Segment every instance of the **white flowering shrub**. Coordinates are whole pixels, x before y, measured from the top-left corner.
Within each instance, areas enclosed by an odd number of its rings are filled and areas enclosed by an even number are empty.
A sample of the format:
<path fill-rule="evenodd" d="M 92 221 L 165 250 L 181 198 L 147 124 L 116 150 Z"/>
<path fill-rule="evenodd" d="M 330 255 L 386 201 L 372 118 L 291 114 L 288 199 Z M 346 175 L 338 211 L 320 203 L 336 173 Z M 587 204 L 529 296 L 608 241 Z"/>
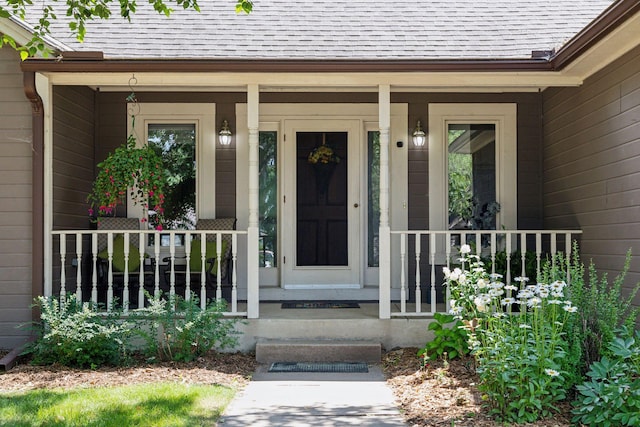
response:
<path fill-rule="evenodd" d="M 477 369 L 480 379 L 479 388 L 491 412 L 497 419 L 508 422 L 530 422 L 550 416 L 557 411 L 556 403 L 566 397 L 565 374 L 563 360 L 566 353 L 566 341 L 563 337 L 564 323 L 578 310 L 566 296 L 567 286 L 565 282 L 528 284 L 528 278 L 516 278 L 516 285 L 503 283 L 501 275 L 490 275 L 477 255 L 472 254 L 468 245 L 462 245 L 461 250 L 460 267 L 444 270 L 451 297 L 449 311 L 461 320 L 469 332 L 469 345 L 477 361 Z"/>

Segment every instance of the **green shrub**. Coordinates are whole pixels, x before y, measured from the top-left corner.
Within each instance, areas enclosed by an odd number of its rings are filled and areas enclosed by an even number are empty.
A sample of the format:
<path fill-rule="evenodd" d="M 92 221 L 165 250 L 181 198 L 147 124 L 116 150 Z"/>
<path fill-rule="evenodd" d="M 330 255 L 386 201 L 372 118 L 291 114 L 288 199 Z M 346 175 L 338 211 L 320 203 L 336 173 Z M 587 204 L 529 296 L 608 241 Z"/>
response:
<path fill-rule="evenodd" d="M 134 311 L 134 317 L 139 324 L 138 333 L 144 340 L 146 344 L 145 351 L 149 357 L 162 360 L 191 361 L 213 348 L 222 349 L 232 347 L 237 344 L 235 329 L 238 319 L 232 318 L 224 318 L 223 313 L 227 304 L 223 301 L 212 302 L 204 310 L 200 308 L 199 300 L 196 295 L 192 293 L 191 300 L 186 300 L 178 296 L 167 299 L 149 296 L 149 306 L 145 308 Z"/>
<path fill-rule="evenodd" d="M 36 341 L 27 348 L 26 352 L 32 354 L 32 364 L 48 364 L 57 363 L 68 366 L 95 368 L 104 364 L 117 365 L 122 363 L 126 360 L 129 353 L 127 344 L 132 324 L 116 319 L 116 313 L 105 315 L 98 313 L 95 307 L 87 303 L 81 304 L 77 303 L 74 295 L 69 295 L 64 299 L 38 297 L 35 301 L 41 312 L 41 323 L 36 325 L 37 335 Z"/>
<path fill-rule="evenodd" d="M 623 327 L 621 336 L 615 337 L 607 347 L 607 352 L 611 356 L 605 356 L 599 361 L 593 362 L 587 375 L 590 379 L 577 386 L 579 394 L 578 398 L 574 404 L 574 415 L 573 422 L 590 426 L 635 426 L 640 425 L 640 332 L 636 331 L 634 337 Z"/>
<path fill-rule="evenodd" d="M 547 263 L 542 274 L 542 281 L 567 280 L 567 271 L 569 271 L 570 279 L 569 291 L 572 302 L 581 309 L 575 317 L 570 318 L 564 327 L 568 346 L 568 353 L 563 367 L 568 373 L 568 387 L 580 383 L 592 364 L 606 354 L 608 346 L 614 339 L 615 331 L 622 327 L 633 330 L 640 313 L 639 308 L 633 306 L 632 302 L 640 286 L 638 283 L 627 298 L 622 295 L 622 287 L 631 262 L 631 251 L 627 253 L 625 263 L 622 270 L 610 284 L 606 274 L 599 276 L 594 264 L 590 263 L 586 275 L 584 266 L 580 259 L 577 244 L 574 245 L 571 257 L 566 257 L 561 254 L 557 256 L 554 263 Z"/>
<path fill-rule="evenodd" d="M 453 315 L 449 314 L 435 313 L 434 316 L 435 321 L 429 324 L 428 329 L 434 333 L 434 339 L 426 344 L 425 347 L 418 351 L 418 356 L 426 360 L 427 358 L 433 360 L 443 357 L 450 359 L 463 356 L 469 353 L 468 343 L 467 345 L 468 334 L 461 321 L 455 319 Z"/>

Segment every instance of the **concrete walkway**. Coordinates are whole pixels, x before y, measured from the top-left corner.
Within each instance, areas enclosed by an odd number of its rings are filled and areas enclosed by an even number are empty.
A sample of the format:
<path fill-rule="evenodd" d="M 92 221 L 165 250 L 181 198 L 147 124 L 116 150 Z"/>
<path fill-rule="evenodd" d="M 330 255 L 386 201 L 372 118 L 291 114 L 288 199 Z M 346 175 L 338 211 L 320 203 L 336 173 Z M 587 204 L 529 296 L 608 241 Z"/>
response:
<path fill-rule="evenodd" d="M 392 392 L 386 383 L 379 366 L 369 366 L 369 373 L 330 374 L 326 373 L 267 373 L 267 366 L 260 366 L 246 389 L 234 399 L 219 422 L 220 427 L 236 427 L 289 426 L 294 427 L 345 426 L 372 426 L 406 427 L 395 405 Z"/>

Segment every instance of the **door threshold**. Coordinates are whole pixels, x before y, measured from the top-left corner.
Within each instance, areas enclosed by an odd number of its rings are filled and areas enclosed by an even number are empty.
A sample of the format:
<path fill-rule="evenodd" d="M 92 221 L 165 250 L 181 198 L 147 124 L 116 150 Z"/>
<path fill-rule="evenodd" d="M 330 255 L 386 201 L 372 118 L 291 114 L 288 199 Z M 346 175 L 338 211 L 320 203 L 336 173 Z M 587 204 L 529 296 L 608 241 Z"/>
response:
<path fill-rule="evenodd" d="M 360 284 L 354 284 L 285 284 L 283 289 L 292 290 L 328 290 L 337 289 L 335 290 L 344 289 L 361 289 Z"/>

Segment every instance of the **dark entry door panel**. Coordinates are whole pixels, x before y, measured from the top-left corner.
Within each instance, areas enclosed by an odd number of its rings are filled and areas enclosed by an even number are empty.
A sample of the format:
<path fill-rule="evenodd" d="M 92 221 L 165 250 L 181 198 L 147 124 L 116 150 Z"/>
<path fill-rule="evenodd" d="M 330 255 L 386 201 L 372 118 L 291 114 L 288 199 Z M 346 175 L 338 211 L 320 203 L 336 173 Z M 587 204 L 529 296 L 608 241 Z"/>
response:
<path fill-rule="evenodd" d="M 296 132 L 296 266 L 345 266 L 349 265 L 348 252 L 348 220 L 347 216 L 348 186 L 347 132 Z"/>

